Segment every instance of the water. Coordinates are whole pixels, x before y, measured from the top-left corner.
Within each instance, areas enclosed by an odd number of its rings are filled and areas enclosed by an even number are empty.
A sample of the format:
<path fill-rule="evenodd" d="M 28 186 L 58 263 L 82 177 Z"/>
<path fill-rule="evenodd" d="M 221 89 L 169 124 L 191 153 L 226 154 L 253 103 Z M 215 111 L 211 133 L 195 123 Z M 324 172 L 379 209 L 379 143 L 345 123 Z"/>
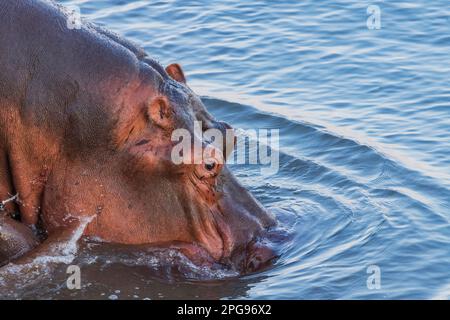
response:
<path fill-rule="evenodd" d="M 6 272 L 4 291 L 17 298 L 90 298 L 107 299 L 214 298 L 287 299 L 394 298 L 450 298 L 450 4 L 447 0 L 427 1 L 311 1 L 228 1 L 184 0 L 160 1 L 81 0 L 60 2 L 79 5 L 84 16 L 137 42 L 164 65 L 174 62 L 182 64 L 191 87 L 204 97 L 204 102 L 214 115 L 238 128 L 280 128 L 280 171 L 274 176 L 262 176 L 258 167 L 233 165 L 233 171 L 264 205 L 274 211 L 287 238 L 279 244 L 280 258 L 272 269 L 242 278 L 219 270 L 201 270 L 173 252 L 150 253 L 144 248 L 128 248 L 83 241 L 74 262 L 82 266 L 83 290 L 68 291 L 65 286 L 67 264 L 46 264 L 43 272 L 26 272 L 24 283 L 18 284 L 16 271 Z M 368 30 L 366 7 L 375 3 L 381 8 L 381 30 Z M 367 288 L 368 268 L 373 264 L 381 269 L 381 288 L 373 291 Z"/>

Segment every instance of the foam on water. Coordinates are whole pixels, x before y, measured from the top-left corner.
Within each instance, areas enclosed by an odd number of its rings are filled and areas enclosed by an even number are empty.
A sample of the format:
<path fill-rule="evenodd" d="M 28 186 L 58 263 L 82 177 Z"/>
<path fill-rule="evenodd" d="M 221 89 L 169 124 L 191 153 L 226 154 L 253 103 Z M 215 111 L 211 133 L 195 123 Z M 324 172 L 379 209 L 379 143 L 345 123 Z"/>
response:
<path fill-rule="evenodd" d="M 0 269 L 0 284 L 3 289 L 10 288 L 8 293 L 4 290 L 0 290 L 0 297 L 19 296 L 19 292 L 25 287 L 35 285 L 42 281 L 51 281 L 51 276 L 52 272 L 57 265 L 62 264 L 67 265 L 73 262 L 78 252 L 78 242 L 82 236 L 87 225 L 93 220 L 93 217 L 84 217 L 80 219 L 80 223 L 68 239 L 50 244 L 43 253 L 41 251 L 37 257 L 33 257 L 31 261 L 25 261 L 22 263 L 16 263 L 12 262 Z"/>

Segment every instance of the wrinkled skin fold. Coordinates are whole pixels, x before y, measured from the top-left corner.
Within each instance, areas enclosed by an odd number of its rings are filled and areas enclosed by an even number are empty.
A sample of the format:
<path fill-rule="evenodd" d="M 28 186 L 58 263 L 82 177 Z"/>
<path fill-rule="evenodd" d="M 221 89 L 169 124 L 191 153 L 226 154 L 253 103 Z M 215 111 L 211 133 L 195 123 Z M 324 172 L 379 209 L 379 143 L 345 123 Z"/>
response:
<path fill-rule="evenodd" d="M 177 248 L 198 264 L 222 263 L 242 272 L 254 271 L 267 264 L 275 257 L 272 251 L 258 243 L 258 238 L 263 237 L 265 230 L 275 224 L 274 219 L 235 178 L 225 165 L 191 164 L 175 165 L 170 157 L 172 147 L 171 134 L 175 129 L 183 128 L 192 132 L 194 121 L 202 121 L 203 131 L 212 128 L 224 131 L 230 126 L 215 120 L 207 111 L 199 98 L 188 86 L 183 70 L 177 63 L 163 68 L 136 45 L 92 24 L 84 23 L 81 29 L 68 29 L 65 12 L 58 6 L 43 0 L 3 0 L 0 4 L 0 117 L 0 200 L 19 193 L 20 203 L 7 203 L 0 222 L 16 233 L 14 243 L 0 240 L 1 254 L 4 261 L 14 258 L 36 246 L 36 240 L 29 233 L 29 228 L 40 231 L 40 242 L 56 241 L 60 230 L 74 228 L 83 217 L 93 217 L 84 232 L 84 236 L 94 236 L 109 242 L 127 244 L 145 244 Z M 9 218 L 14 211 L 19 213 L 20 223 Z M 230 151 L 217 150 L 224 158 Z"/>

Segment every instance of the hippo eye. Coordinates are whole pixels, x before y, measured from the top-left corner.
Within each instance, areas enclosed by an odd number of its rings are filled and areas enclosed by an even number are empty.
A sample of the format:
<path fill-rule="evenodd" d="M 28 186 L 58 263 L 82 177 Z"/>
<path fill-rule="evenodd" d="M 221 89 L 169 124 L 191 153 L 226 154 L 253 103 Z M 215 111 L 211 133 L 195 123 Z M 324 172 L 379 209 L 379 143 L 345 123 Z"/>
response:
<path fill-rule="evenodd" d="M 216 165 L 216 163 L 214 162 L 207 162 L 209 163 L 205 163 L 205 169 L 209 171 L 215 170 L 214 169 Z"/>

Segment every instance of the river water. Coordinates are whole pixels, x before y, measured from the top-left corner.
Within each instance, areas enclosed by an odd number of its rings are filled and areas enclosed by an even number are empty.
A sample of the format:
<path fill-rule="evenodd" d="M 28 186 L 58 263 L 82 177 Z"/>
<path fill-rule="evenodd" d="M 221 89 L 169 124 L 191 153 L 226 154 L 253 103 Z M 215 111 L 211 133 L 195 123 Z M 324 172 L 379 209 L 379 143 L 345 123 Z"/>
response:
<path fill-rule="evenodd" d="M 145 248 L 131 248 L 82 240 L 78 249 L 66 250 L 58 259 L 46 257 L 40 267 L 11 268 L 2 274 L 2 297 L 28 298 L 159 299 L 169 298 L 332 299 L 361 299 L 450 298 L 450 4 L 447 0 L 381 1 L 292 1 L 170 0 L 166 1 L 74 0 L 60 3 L 79 6 L 83 16 L 133 40 L 164 65 L 177 62 L 183 66 L 190 85 L 203 99 L 207 107 L 216 117 L 242 129 L 262 128 L 279 129 L 279 172 L 267 175 L 256 166 L 233 165 L 232 170 L 266 207 L 275 213 L 287 238 L 278 244 L 280 257 L 273 267 L 260 273 L 241 277 L 223 270 L 206 270 L 197 267 L 175 252 L 150 252 Z M 79 264 L 82 270 L 82 289 L 70 291 L 65 286 L 67 263 Z M 380 29 L 367 28 L 367 7 L 377 5 L 380 10 Z M 376 287 L 370 285 L 374 270 L 380 281 Z"/>

